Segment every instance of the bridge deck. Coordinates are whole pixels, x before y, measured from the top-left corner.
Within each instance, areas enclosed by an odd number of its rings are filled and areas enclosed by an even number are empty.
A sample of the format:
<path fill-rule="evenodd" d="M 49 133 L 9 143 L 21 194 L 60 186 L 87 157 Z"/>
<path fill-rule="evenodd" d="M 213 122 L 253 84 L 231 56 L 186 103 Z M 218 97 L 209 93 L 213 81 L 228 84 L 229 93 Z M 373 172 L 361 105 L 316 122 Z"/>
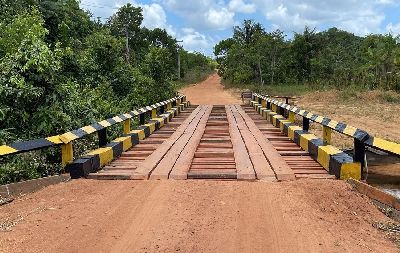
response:
<path fill-rule="evenodd" d="M 335 177 L 328 174 L 326 170 L 316 162 L 304 151 L 276 128 L 267 122 L 250 107 L 235 105 L 202 105 L 188 108 L 163 127 L 138 144 L 100 171 L 89 175 L 93 179 L 228 179 L 273 181 L 278 180 L 293 180 L 297 178 L 318 178 L 331 179 Z"/>

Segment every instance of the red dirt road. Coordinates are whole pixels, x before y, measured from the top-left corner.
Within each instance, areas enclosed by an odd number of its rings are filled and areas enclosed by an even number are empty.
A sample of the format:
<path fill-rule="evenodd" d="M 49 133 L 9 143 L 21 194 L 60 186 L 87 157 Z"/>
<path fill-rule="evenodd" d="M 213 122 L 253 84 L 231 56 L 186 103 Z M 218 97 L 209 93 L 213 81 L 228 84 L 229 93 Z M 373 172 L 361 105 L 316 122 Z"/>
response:
<path fill-rule="evenodd" d="M 380 231 L 372 226 L 376 222 L 389 222 L 390 220 L 375 208 L 367 198 L 351 190 L 347 182 L 330 180 L 300 180 L 289 182 L 261 182 L 197 180 L 176 181 L 172 180 L 152 181 L 98 181 L 81 179 L 48 187 L 36 193 L 30 194 L 0 207 L 0 252 L 212 252 L 398 252 L 398 248 Z M 205 94 L 203 89 L 214 84 L 198 85 L 200 91 L 196 94 Z"/>
<path fill-rule="evenodd" d="M 182 89 L 181 92 L 187 96 L 188 100 L 197 105 L 205 104 L 214 105 L 241 104 L 241 100 L 228 91 L 224 89 L 221 83 L 221 78 L 215 73 L 207 78 L 206 80 L 198 84 L 187 87 Z"/>
<path fill-rule="evenodd" d="M 187 252 L 367 252 L 397 252 L 396 247 L 379 231 L 372 226 L 372 222 L 388 220 L 367 199 L 352 191 L 344 181 L 318 181 L 300 180 L 296 182 L 273 183 L 267 182 L 211 181 L 105 181 L 77 180 L 70 182 L 51 186 L 39 192 L 32 194 L 0 208 L 1 221 L 8 217 L 15 221 L 19 220 L 10 232 L 0 232 L 0 248 L 2 252 L 170 252 L 174 251 Z"/>

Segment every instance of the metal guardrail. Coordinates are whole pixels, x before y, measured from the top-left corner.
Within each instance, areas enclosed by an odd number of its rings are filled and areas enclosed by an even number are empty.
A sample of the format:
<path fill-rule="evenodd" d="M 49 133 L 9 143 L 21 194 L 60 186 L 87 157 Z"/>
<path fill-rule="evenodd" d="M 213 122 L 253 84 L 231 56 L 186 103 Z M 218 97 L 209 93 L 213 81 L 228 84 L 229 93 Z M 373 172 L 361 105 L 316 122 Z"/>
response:
<path fill-rule="evenodd" d="M 32 151 L 62 145 L 62 164 L 65 165 L 73 160 L 73 152 L 72 141 L 76 140 L 93 133 L 98 133 L 99 145 L 100 146 L 107 144 L 107 134 L 106 129 L 118 123 L 123 123 L 123 130 L 124 134 L 129 133 L 131 121 L 132 118 L 138 116 L 139 118 L 140 125 L 145 124 L 145 114 L 151 112 L 153 118 L 157 117 L 157 111 L 160 110 L 162 114 L 166 108 L 168 111 L 174 105 L 178 105 L 186 100 L 186 95 L 179 95 L 175 97 L 149 106 L 143 107 L 124 114 L 121 114 L 105 120 L 67 132 L 63 134 L 49 137 L 12 143 L 7 145 L 0 146 L 0 157 L 10 155 Z"/>
<path fill-rule="evenodd" d="M 282 115 L 287 114 L 290 121 L 294 121 L 294 116 L 297 115 L 301 116 L 303 120 L 302 125 L 304 131 L 308 131 L 309 127 L 310 121 L 315 122 L 323 126 L 323 141 L 329 144 L 331 141 L 331 134 L 332 130 L 353 138 L 354 138 L 354 149 L 355 153 L 354 156 L 355 160 L 363 162 L 364 158 L 366 146 L 370 147 L 395 155 L 400 156 L 400 144 L 388 141 L 384 139 L 372 136 L 367 132 L 361 129 L 354 127 L 342 122 L 338 122 L 329 118 L 315 114 L 294 106 L 275 100 L 268 96 L 262 95 L 257 93 L 253 93 L 253 100 L 258 99 L 258 102 L 267 108 L 274 110 Z"/>

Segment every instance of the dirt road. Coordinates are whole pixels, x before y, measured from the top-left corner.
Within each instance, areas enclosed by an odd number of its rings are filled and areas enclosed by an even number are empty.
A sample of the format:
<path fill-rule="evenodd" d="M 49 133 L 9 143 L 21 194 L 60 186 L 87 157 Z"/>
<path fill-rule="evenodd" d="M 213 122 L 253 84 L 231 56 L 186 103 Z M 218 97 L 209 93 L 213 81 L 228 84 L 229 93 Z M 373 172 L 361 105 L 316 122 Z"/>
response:
<path fill-rule="evenodd" d="M 228 91 L 224 89 L 221 83 L 221 79 L 217 74 L 213 74 L 204 81 L 198 84 L 192 85 L 185 88 L 180 91 L 185 94 L 190 101 L 194 104 L 208 104 L 213 105 L 236 104 L 240 104 L 241 100 Z"/>
<path fill-rule="evenodd" d="M 369 201 L 358 194 L 351 191 L 346 183 L 338 181 L 301 181 L 290 183 L 247 182 L 227 181 L 105 181 L 77 180 L 72 182 L 49 187 L 37 193 L 29 195 L 8 205 L 1 207 L 1 219 L 8 217 L 17 222 L 10 232 L 0 232 L 0 248 L 2 252 L 170 252 L 174 251 L 187 252 L 366 252 L 396 252 L 395 246 L 370 224 L 374 222 L 386 220 L 385 216 L 375 209 Z"/>
<path fill-rule="evenodd" d="M 390 222 L 388 218 L 378 211 L 368 199 L 351 190 L 348 184 L 342 181 L 326 180 L 300 180 L 293 182 L 261 182 L 197 180 L 177 181 L 172 180 L 156 181 L 110 181 L 76 180 L 48 187 L 36 193 L 27 195 L 9 204 L 0 206 L 0 252 L 213 252 L 398 252 L 398 248 L 383 233 L 372 225 L 378 222 Z M 212 76 L 204 83 L 191 88 L 189 98 L 197 103 L 207 100 L 204 96 L 214 95 L 211 91 L 219 78 Z M 217 103 L 218 100 L 209 99 L 207 103 Z M 225 93 L 226 101 L 234 101 Z"/>

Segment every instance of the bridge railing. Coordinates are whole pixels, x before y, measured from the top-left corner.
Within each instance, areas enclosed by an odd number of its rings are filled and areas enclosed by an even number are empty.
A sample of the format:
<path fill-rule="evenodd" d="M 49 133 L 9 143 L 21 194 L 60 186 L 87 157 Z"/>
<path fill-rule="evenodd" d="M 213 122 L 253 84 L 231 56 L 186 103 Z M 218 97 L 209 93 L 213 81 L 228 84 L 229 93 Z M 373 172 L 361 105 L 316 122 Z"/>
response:
<path fill-rule="evenodd" d="M 280 127 L 282 132 L 288 135 L 288 137 L 294 141 L 305 150 L 327 170 L 338 178 L 344 179 L 351 178 L 361 178 L 362 172 L 366 165 L 366 148 L 369 147 L 386 152 L 400 157 L 400 144 L 388 141 L 371 135 L 367 132 L 361 129 L 331 119 L 302 109 L 257 93 L 252 93 L 252 105 L 275 126 Z M 331 141 L 332 131 L 334 131 L 354 139 L 354 148 L 352 157 L 342 151 L 331 145 Z M 310 122 L 314 122 L 322 125 L 322 140 L 309 132 Z M 302 127 L 296 126 L 295 119 L 296 115 L 302 117 Z"/>
<path fill-rule="evenodd" d="M 42 138 L 32 140 L 22 141 L 0 146 L 0 157 L 8 156 L 31 151 L 43 149 L 55 146 L 61 146 L 62 164 L 64 166 L 73 161 L 73 141 L 77 140 L 94 133 L 98 134 L 99 147 L 103 146 L 107 144 L 107 128 L 120 123 L 123 124 L 123 133 L 128 134 L 131 130 L 131 119 L 138 117 L 140 125 L 145 124 L 146 115 L 150 113 L 152 118 L 156 118 L 158 110 L 159 111 L 164 114 L 164 110 L 170 110 L 174 106 L 179 106 L 186 101 L 186 96 L 178 94 L 176 97 L 148 106 L 143 107 L 123 114 L 117 115 L 111 118 L 98 122 L 58 135 Z"/>
<path fill-rule="evenodd" d="M 296 114 L 302 118 L 302 127 L 303 131 L 308 131 L 310 126 L 310 121 L 322 125 L 322 134 L 324 143 L 331 144 L 331 137 L 332 131 L 345 135 L 354 139 L 354 149 L 353 160 L 360 162 L 364 167 L 364 163 L 366 147 L 371 147 L 400 157 L 400 144 L 388 141 L 384 139 L 372 136 L 364 130 L 352 126 L 345 123 L 336 121 L 331 119 L 302 109 L 296 106 L 290 105 L 287 103 L 282 102 L 268 96 L 255 93 L 253 93 L 252 100 L 256 101 L 264 107 L 280 114 L 281 115 L 287 115 L 288 120 L 293 123 Z"/>

